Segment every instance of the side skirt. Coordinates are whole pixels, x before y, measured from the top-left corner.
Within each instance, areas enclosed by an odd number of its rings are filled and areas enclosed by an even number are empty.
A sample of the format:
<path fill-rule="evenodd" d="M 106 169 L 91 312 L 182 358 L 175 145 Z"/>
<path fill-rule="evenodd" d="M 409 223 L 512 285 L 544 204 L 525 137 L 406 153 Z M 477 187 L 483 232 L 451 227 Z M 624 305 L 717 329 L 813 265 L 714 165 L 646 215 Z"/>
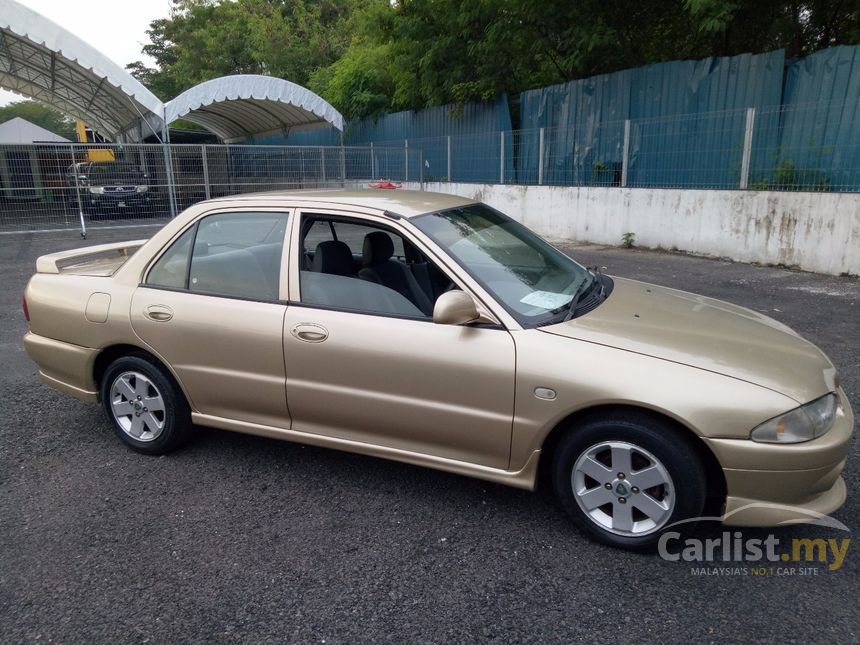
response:
<path fill-rule="evenodd" d="M 540 450 L 534 450 L 523 468 L 517 471 L 508 471 L 435 456 L 344 439 L 233 420 L 194 412 L 191 417 L 195 424 L 249 434 L 339 450 L 388 459 L 476 478 L 531 491 L 535 489 Z"/>

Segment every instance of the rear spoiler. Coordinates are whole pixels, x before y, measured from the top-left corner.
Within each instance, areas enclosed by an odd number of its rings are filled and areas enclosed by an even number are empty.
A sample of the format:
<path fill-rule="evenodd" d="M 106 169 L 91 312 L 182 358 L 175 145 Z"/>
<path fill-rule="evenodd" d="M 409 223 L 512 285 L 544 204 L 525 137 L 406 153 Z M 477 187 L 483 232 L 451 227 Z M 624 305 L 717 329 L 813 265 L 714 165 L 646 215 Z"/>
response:
<path fill-rule="evenodd" d="M 115 243 L 92 246 L 49 254 L 39 257 L 36 262 L 36 273 L 57 274 L 66 273 L 71 274 L 101 276 L 110 276 L 148 240 L 137 240 L 135 241 Z"/>

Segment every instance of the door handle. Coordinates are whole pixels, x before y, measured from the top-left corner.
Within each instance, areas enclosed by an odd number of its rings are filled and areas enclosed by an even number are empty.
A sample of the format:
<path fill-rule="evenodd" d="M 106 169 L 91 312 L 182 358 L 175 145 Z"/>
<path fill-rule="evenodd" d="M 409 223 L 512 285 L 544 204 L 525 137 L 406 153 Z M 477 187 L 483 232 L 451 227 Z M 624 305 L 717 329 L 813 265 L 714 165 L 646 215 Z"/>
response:
<path fill-rule="evenodd" d="M 151 320 L 158 322 L 166 322 L 172 319 L 173 315 L 173 310 L 169 307 L 162 305 L 149 305 L 144 310 L 144 315 Z"/>
<path fill-rule="evenodd" d="M 311 323 L 298 323 L 290 329 L 292 335 L 299 340 L 312 343 L 317 343 L 325 341 L 328 337 L 328 331 L 323 327 L 319 325 Z"/>

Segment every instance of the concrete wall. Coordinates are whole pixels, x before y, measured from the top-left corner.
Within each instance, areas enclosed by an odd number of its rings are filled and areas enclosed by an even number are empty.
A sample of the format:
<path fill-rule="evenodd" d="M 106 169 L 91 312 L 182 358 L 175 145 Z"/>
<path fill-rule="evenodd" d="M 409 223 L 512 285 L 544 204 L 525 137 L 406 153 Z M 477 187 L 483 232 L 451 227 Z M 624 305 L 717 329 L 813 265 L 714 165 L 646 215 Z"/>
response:
<path fill-rule="evenodd" d="M 655 189 L 502 185 L 431 182 L 424 185 L 425 190 L 457 194 L 483 201 L 525 224 L 548 239 L 619 245 L 625 232 L 634 232 L 637 246 L 671 248 L 699 254 L 729 258 L 739 261 L 791 265 L 806 270 L 837 275 L 843 273 L 860 274 L 860 193 L 805 193 L 797 192 Z M 410 183 L 409 187 L 418 189 L 418 183 Z"/>

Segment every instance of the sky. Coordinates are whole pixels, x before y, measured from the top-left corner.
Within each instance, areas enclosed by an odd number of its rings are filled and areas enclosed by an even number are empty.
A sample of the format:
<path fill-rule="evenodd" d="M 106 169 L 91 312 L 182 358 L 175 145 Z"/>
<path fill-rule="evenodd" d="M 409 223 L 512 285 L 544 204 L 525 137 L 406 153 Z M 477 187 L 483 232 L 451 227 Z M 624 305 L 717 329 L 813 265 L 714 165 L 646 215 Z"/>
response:
<path fill-rule="evenodd" d="M 123 67 L 128 63 L 137 60 L 144 60 L 148 65 L 153 62 L 141 53 L 141 46 L 148 41 L 145 32 L 152 20 L 169 15 L 170 0 L 16 0 L 22 4 L 54 21 L 73 33 Z M 0 89 L 0 107 L 24 97 Z"/>

